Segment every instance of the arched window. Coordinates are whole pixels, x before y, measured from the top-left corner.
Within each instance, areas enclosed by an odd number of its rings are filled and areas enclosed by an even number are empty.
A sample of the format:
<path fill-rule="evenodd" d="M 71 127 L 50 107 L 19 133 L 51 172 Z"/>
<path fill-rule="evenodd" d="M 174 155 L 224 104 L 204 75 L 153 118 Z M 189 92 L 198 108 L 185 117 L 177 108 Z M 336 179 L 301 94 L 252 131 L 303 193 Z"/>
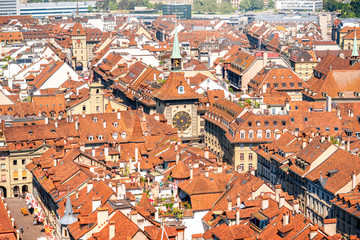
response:
<path fill-rule="evenodd" d="M 94 139 L 94 138 L 91 134 L 88 138 L 89 141 L 93 141 Z"/>
<path fill-rule="evenodd" d="M 113 125 L 114 127 L 118 127 L 118 122 L 114 122 Z"/>
<path fill-rule="evenodd" d="M 98 140 L 103 140 L 103 136 L 101 135 L 99 135 L 98 138 Z"/>
<path fill-rule="evenodd" d="M 98 117 L 94 117 L 93 120 L 94 123 L 96 123 L 98 119 L 96 118 Z"/>

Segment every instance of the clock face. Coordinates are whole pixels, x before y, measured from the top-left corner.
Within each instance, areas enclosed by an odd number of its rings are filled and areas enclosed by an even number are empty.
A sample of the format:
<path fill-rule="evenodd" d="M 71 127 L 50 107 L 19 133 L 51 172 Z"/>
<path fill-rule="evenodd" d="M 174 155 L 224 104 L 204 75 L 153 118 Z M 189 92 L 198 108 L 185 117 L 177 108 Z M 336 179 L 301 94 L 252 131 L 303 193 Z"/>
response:
<path fill-rule="evenodd" d="M 175 114 L 173 118 L 173 126 L 179 130 L 177 131 L 183 131 L 189 128 L 191 123 L 191 117 L 189 113 L 182 111 L 180 111 Z"/>

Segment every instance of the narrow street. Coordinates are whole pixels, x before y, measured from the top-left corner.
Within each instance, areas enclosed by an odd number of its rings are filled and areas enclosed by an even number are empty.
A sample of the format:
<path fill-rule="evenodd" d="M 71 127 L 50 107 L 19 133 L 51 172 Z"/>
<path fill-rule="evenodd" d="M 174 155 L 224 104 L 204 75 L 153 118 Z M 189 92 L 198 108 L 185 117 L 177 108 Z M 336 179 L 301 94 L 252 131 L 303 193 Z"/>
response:
<path fill-rule="evenodd" d="M 26 209 L 26 203 L 25 199 L 11 198 L 6 198 L 5 200 L 11 212 L 11 213 L 15 220 L 15 222 L 18 228 L 23 227 L 24 232 L 23 232 L 22 236 L 21 236 L 23 240 L 35 240 L 40 237 L 44 236 L 48 236 L 43 232 L 40 231 L 44 228 L 43 225 L 36 225 L 38 226 L 33 225 L 33 215 L 29 214 L 28 216 L 23 216 L 20 209 L 25 207 Z"/>

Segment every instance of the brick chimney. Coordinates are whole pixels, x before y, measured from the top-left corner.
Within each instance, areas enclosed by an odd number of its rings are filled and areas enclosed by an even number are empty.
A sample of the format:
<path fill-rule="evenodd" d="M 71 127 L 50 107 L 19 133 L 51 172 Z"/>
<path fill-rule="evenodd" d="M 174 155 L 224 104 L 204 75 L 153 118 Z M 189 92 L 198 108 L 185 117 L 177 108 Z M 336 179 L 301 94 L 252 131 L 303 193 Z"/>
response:
<path fill-rule="evenodd" d="M 312 240 L 316 237 L 318 232 L 317 233 L 318 229 L 318 226 L 316 225 L 314 226 L 310 226 L 310 230 L 309 239 Z"/>
<path fill-rule="evenodd" d="M 240 210 L 238 207 L 236 210 L 236 225 L 239 225 L 240 221 Z"/>
<path fill-rule="evenodd" d="M 109 223 L 109 239 L 113 239 L 115 236 L 115 222 L 114 220 L 110 220 Z"/>
<path fill-rule="evenodd" d="M 87 183 L 87 193 L 88 193 L 92 190 L 93 186 L 93 181 L 91 180 L 90 179 Z"/>
<path fill-rule="evenodd" d="M 99 196 L 94 196 L 92 199 L 92 212 L 97 211 L 95 210 L 101 206 L 101 197 Z"/>
<path fill-rule="evenodd" d="M 336 230 L 337 220 L 336 218 L 331 218 L 333 219 L 324 219 L 323 222 L 324 231 L 328 236 L 332 236 L 336 234 Z"/>
<path fill-rule="evenodd" d="M 97 209 L 97 222 L 99 226 L 103 225 L 103 224 L 108 222 L 109 218 L 109 214 L 108 209 L 107 207 L 101 207 Z"/>
<path fill-rule="evenodd" d="M 230 197 L 227 198 L 228 202 L 228 211 L 231 211 L 232 209 L 232 201 Z"/>

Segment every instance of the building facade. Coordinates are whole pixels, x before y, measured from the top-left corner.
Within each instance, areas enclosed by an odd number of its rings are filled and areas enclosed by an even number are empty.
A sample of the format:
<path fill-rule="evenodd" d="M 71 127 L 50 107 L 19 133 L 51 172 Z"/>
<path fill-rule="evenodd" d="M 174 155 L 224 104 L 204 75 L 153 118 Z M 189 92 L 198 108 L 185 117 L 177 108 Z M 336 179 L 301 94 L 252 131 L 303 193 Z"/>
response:
<path fill-rule="evenodd" d="M 20 0 L 1 0 L 0 3 L 0 15 L 20 15 Z"/>
<path fill-rule="evenodd" d="M 276 1 L 275 6 L 277 10 L 284 11 L 291 11 L 289 10 L 298 11 L 309 11 L 314 12 L 318 10 L 322 10 L 323 6 L 323 2 L 318 0 L 314 1 L 308 0 L 302 0 L 298 1 L 294 0 L 279 0 L 281 1 Z"/>

